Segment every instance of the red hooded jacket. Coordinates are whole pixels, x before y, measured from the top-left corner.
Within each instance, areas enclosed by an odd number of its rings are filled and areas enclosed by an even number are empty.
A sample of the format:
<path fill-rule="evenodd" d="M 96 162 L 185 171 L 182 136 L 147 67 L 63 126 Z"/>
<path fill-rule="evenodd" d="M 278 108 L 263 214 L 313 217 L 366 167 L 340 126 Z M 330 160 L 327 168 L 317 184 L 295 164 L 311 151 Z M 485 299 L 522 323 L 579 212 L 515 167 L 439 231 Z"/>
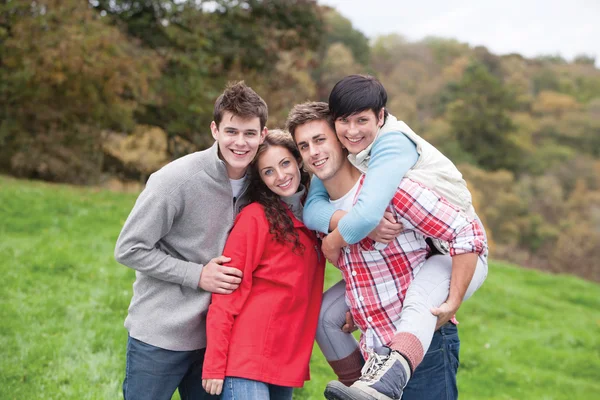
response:
<path fill-rule="evenodd" d="M 301 387 L 309 378 L 309 363 L 314 341 L 323 291 L 325 261 L 320 249 L 320 243 L 315 234 L 307 228 L 289 212 L 303 248 L 304 252 L 292 251 L 292 245 L 277 242 L 269 231 L 269 225 L 263 207 L 256 202 L 243 209 L 238 216 L 226 244 L 223 254 L 233 260 L 226 265 L 240 269 L 243 273 L 242 281 L 237 290 L 228 295 L 213 295 L 207 318 L 207 346 L 203 369 L 203 379 L 222 379 L 226 376 L 245 378 L 282 386 Z"/>

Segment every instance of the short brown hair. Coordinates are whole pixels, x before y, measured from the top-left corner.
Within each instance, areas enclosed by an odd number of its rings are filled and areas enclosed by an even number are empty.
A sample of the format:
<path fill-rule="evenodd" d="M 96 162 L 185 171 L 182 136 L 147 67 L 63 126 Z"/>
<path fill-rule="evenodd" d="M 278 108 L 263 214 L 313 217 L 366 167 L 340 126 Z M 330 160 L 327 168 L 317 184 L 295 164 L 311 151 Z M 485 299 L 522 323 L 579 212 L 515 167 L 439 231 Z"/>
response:
<path fill-rule="evenodd" d="M 335 127 L 331 116 L 328 104 L 324 102 L 307 102 L 295 105 L 289 113 L 286 123 L 286 128 L 295 140 L 295 129 L 301 125 L 314 121 L 325 120 L 335 132 Z"/>
<path fill-rule="evenodd" d="M 249 118 L 258 117 L 260 121 L 261 131 L 266 125 L 268 114 L 268 108 L 266 102 L 252 89 L 242 81 L 228 83 L 224 91 L 215 102 L 213 118 L 214 122 L 219 126 L 226 111 L 230 112 L 237 116 L 244 118 Z"/>

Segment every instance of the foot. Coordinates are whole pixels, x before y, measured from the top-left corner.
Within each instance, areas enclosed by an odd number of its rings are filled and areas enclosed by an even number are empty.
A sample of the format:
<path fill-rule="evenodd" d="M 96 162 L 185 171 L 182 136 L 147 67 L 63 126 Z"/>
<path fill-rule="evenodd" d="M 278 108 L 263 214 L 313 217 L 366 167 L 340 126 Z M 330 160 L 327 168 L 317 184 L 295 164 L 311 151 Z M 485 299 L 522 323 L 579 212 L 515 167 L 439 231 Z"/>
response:
<path fill-rule="evenodd" d="M 330 382 L 325 389 L 325 397 L 329 400 L 399 400 L 402 396 L 403 390 L 408 380 L 408 375 L 406 371 L 404 358 L 397 351 L 392 351 L 388 356 L 382 356 L 372 352 L 365 366 L 361 378 L 351 386 L 347 387 L 341 383 L 336 381 Z"/>
<path fill-rule="evenodd" d="M 375 400 L 375 398 L 363 392 L 352 387 L 348 387 L 342 383 L 338 381 L 332 381 L 327 384 L 324 394 L 325 398 L 329 400 Z"/>

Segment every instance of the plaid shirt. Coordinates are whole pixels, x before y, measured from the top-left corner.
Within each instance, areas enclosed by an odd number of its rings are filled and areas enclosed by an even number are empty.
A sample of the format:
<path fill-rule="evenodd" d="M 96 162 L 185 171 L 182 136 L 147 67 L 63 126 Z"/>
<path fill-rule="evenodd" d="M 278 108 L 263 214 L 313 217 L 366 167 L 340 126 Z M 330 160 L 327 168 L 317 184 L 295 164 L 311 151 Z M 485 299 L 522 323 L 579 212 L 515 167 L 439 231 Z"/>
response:
<path fill-rule="evenodd" d="M 363 348 L 376 348 L 390 343 L 397 330 L 406 292 L 411 282 L 425 261 L 430 251 L 425 241 L 426 237 L 437 238 L 448 242 L 451 256 L 466 253 L 477 253 L 481 256 L 487 256 L 487 245 L 482 227 L 477 220 L 470 219 L 451 204 L 426 187 L 405 177 L 401 182 L 388 208 L 403 225 L 405 230 L 386 246 L 367 238 L 355 244 L 343 248 L 337 266 L 342 272 L 346 285 L 346 299 L 355 323 L 362 330 L 361 343 Z M 363 175 L 355 198 L 355 202 L 361 189 L 364 179 Z"/>

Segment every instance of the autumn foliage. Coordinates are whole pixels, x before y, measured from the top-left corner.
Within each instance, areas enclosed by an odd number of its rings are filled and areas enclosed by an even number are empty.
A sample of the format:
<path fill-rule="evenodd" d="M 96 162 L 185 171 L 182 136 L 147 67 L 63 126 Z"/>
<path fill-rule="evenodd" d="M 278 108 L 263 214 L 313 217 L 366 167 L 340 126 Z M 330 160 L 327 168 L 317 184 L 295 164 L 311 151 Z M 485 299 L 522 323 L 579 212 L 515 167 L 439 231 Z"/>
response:
<path fill-rule="evenodd" d="M 600 282 L 600 72 L 593 57 L 582 55 L 569 63 L 557 55 L 528 59 L 516 54 L 497 56 L 486 49 L 442 38 L 428 38 L 413 43 L 398 35 L 380 36 L 370 41 L 336 10 L 309 0 L 186 1 L 178 0 L 35 0 L 0 1 L 0 171 L 21 177 L 92 185 L 116 178 L 143 182 L 152 171 L 174 158 L 211 144 L 209 128 L 214 100 L 228 80 L 245 79 L 269 103 L 269 127 L 282 126 L 290 107 L 305 100 L 326 100 L 333 83 L 349 73 L 370 73 L 381 79 L 389 93 L 388 110 L 407 123 L 459 165 L 468 182 L 492 243 L 492 256 L 543 269 L 574 273 Z"/>

